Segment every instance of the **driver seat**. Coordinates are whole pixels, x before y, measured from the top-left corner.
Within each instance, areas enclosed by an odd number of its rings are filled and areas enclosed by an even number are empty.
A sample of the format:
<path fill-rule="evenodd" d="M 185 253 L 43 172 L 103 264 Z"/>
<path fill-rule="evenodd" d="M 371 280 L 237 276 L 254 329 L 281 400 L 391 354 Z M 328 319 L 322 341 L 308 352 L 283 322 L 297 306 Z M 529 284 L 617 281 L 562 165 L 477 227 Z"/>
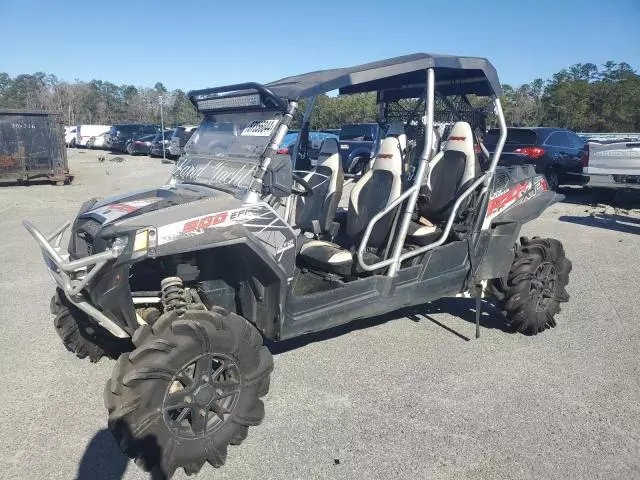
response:
<path fill-rule="evenodd" d="M 327 235 L 332 239 L 336 235 L 339 224 L 334 221 L 339 202 L 343 193 L 344 175 L 337 139 L 333 138 L 328 138 L 323 141 L 316 165 L 312 171 L 303 178 L 313 190 L 313 194 L 309 196 L 297 196 L 295 210 L 295 225 L 304 232 L 312 232 L 316 238 Z"/>
<path fill-rule="evenodd" d="M 351 190 L 346 225 L 346 245 L 353 246 L 358 245 L 367 227 L 374 216 L 402 194 L 402 165 L 403 145 L 406 149 L 406 138 L 402 124 L 389 127 L 388 135 L 381 143 L 379 151 L 374 159 L 372 168 L 364 174 Z M 323 271 L 348 276 L 354 272 L 354 258 L 350 251 L 335 243 L 319 240 L 312 240 L 302 245 L 299 255 L 299 261 L 305 265 Z M 384 245 L 389 235 L 395 214 L 397 208 L 383 217 L 375 224 L 368 241 L 368 246 L 376 250 Z M 368 264 L 380 260 L 374 252 L 368 252 L 365 259 Z"/>

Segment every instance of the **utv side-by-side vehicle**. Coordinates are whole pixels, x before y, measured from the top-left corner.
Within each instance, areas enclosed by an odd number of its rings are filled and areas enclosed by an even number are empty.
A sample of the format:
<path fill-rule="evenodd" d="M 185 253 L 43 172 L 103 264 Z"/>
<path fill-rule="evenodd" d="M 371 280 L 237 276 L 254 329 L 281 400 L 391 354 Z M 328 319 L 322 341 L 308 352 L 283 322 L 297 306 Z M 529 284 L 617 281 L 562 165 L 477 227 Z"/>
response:
<path fill-rule="evenodd" d="M 560 303 L 568 300 L 566 287 L 571 266 L 559 241 L 546 238 L 518 238 L 522 224 L 537 217 L 560 196 L 549 189 L 544 177 L 524 167 L 496 168 L 507 132 L 499 98 L 501 87 L 494 68 L 486 59 L 426 54 L 415 54 L 353 67 L 314 72 L 265 84 L 247 83 L 189 92 L 190 99 L 204 117 L 166 185 L 103 200 L 92 199 L 83 204 L 71 227 L 68 248 L 60 246 L 69 222 L 44 235 L 25 219 L 24 225 L 38 242 L 57 289 L 50 306 L 56 328 L 68 350 L 95 362 L 105 355 L 119 358 L 103 392 L 110 428 L 121 449 L 145 469 L 171 477 L 178 467 L 195 474 L 208 462 L 216 467 L 225 463 L 228 445 L 239 445 L 264 416 L 263 396 L 268 392 L 273 361 L 262 339 L 282 340 L 447 296 L 475 295 L 478 323 L 482 296 L 494 297 L 514 330 L 531 335 L 554 326 Z M 295 162 L 303 156 L 316 96 L 336 90 L 343 95 L 377 91 L 380 133 L 370 168 L 361 177 L 345 180 L 337 141 L 327 138 L 312 172 L 295 171 Z M 467 100 L 468 95 L 490 98 L 502 134 L 491 156 L 480 142 L 477 118 L 487 118 Z M 300 136 L 291 155 L 278 155 L 277 150 L 303 101 Z M 447 139 L 434 135 L 434 119 L 453 124 Z M 338 208 L 345 183 L 352 182 L 346 209 Z"/>

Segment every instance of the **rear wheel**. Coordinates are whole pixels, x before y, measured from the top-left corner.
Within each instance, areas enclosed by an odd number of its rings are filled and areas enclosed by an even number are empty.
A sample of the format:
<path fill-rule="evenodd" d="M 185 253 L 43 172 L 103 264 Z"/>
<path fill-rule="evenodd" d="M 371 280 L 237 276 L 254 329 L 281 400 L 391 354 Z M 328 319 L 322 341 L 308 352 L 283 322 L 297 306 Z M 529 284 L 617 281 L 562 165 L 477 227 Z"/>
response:
<path fill-rule="evenodd" d="M 126 152 L 130 155 L 134 155 L 133 143 L 129 143 L 126 147 Z"/>
<path fill-rule="evenodd" d="M 568 301 L 569 296 L 565 288 L 569 281 L 569 274 L 572 268 L 571 262 L 566 258 L 563 246 L 558 240 L 540 238 L 536 237 L 530 240 L 523 236 L 521 240 L 521 246 L 517 248 L 515 258 L 504 286 L 504 295 L 503 308 L 512 327 L 517 331 L 527 335 L 534 335 L 548 328 L 556 326 L 555 316 L 560 310 L 560 303 Z"/>
<path fill-rule="evenodd" d="M 135 350 L 120 357 L 105 388 L 105 405 L 109 412 L 109 427 L 122 450 L 144 469 L 169 479 L 179 467 L 188 474 L 198 473 L 206 461 L 216 467 L 225 464 L 228 445 L 239 445 L 246 437 L 249 426 L 258 425 L 264 417 L 264 407 L 260 398 L 268 392 L 270 373 L 273 367 L 272 357 L 255 327 L 238 315 L 217 308 L 213 311 L 188 310 L 180 317 L 176 311 L 163 314 L 151 327 L 146 325 L 137 330 L 133 339 Z"/>

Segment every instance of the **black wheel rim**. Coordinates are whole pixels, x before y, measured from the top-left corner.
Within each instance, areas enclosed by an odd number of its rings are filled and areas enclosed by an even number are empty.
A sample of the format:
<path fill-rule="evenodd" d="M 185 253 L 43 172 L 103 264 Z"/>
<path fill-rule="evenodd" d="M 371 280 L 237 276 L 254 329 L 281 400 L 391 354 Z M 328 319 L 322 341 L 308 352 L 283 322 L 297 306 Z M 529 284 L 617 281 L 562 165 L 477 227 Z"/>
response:
<path fill-rule="evenodd" d="M 548 173 L 547 178 L 548 183 L 551 190 L 556 190 L 558 187 L 558 182 L 559 182 L 557 173 L 552 171 Z"/>
<path fill-rule="evenodd" d="M 194 359 L 178 371 L 174 376 L 168 387 L 163 403 L 163 417 L 168 428 L 177 436 L 189 439 L 201 438 L 220 428 L 234 411 L 240 395 L 241 378 L 239 369 L 235 361 L 226 355 L 206 353 Z"/>
<path fill-rule="evenodd" d="M 557 273 L 554 265 L 550 262 L 544 262 L 539 265 L 534 272 L 530 287 L 530 297 L 534 302 L 536 312 L 540 312 L 546 309 L 550 300 L 554 298 L 557 281 Z"/>

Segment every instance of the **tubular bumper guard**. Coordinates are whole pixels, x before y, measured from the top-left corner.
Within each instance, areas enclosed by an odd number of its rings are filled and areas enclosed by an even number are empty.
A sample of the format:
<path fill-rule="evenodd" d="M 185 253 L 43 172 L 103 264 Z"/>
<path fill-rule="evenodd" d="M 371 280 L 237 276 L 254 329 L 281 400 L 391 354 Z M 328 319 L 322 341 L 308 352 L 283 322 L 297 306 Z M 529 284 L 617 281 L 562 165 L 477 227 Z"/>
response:
<path fill-rule="evenodd" d="M 102 269 L 108 262 L 118 257 L 120 253 L 110 248 L 103 252 L 85 257 L 77 260 L 69 261 L 69 255 L 60 245 L 64 233 L 71 224 L 66 222 L 57 227 L 51 234 L 45 236 L 29 221 L 25 219 L 23 225 L 39 244 L 50 274 L 54 281 L 64 292 L 67 298 L 76 306 L 117 338 L 129 338 L 129 334 L 88 301 L 82 294 L 82 290 Z"/>

